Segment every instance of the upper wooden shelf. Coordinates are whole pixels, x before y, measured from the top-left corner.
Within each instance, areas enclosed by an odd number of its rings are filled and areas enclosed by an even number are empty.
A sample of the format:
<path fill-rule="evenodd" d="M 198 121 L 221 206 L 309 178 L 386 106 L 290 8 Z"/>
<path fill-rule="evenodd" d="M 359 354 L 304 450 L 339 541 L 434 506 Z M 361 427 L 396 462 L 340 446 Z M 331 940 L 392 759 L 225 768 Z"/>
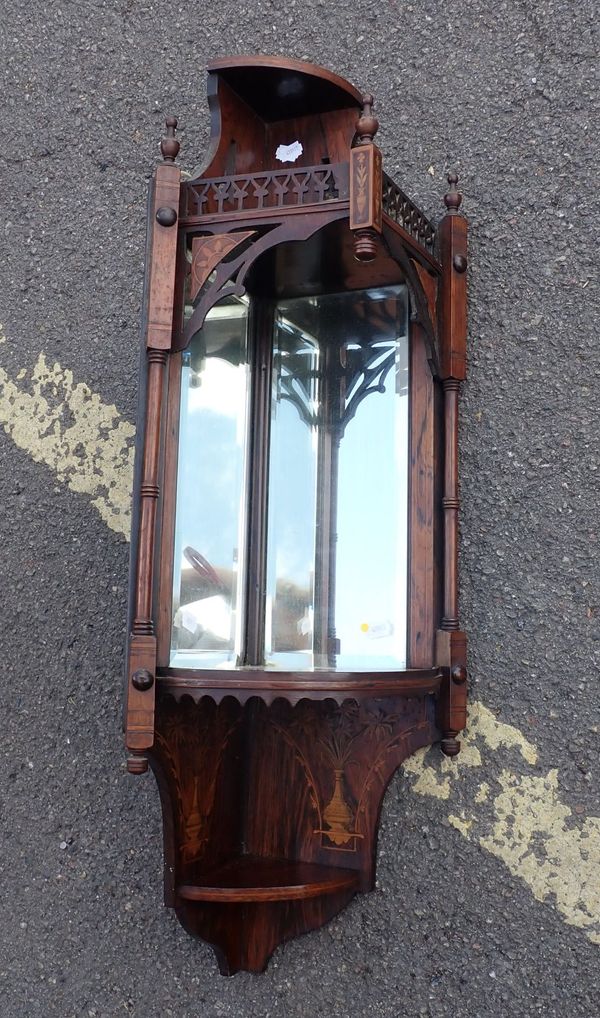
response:
<path fill-rule="evenodd" d="M 215 60 L 208 65 L 209 73 L 218 75 L 242 98 L 244 102 L 266 122 L 270 122 L 300 116 L 316 115 L 328 111 L 351 108 L 360 110 L 362 102 L 361 92 L 342 77 L 316 65 L 288 58 L 260 56 L 256 57 L 232 57 Z"/>
<path fill-rule="evenodd" d="M 358 890 L 360 877 L 357 871 L 286 860 L 242 856 L 212 870 L 205 875 L 203 884 L 182 884 L 177 889 L 178 896 L 188 901 L 239 902 L 265 902 L 297 900 L 305 900 L 345 891 Z"/>

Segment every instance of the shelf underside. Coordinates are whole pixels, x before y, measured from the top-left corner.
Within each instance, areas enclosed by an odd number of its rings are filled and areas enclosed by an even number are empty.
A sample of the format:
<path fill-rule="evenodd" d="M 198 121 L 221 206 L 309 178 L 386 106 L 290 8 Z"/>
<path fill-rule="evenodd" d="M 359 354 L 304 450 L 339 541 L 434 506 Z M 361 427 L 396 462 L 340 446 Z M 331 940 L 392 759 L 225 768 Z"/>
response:
<path fill-rule="evenodd" d="M 178 896 L 187 901 L 232 903 L 304 900 L 359 889 L 359 875 L 357 871 L 306 863 L 248 856 L 241 856 L 206 873 L 201 884 L 182 884 L 177 889 Z"/>

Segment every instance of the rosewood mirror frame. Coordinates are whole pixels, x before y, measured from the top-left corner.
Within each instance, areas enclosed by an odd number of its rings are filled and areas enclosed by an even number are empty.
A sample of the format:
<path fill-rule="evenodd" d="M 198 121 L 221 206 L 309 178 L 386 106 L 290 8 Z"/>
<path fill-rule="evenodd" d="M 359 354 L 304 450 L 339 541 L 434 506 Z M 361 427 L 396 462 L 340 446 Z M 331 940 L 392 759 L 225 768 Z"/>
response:
<path fill-rule="evenodd" d="M 174 117 L 169 119 L 149 197 L 142 370 L 132 534 L 129 635 L 125 726 L 129 772 L 140 775 L 151 765 L 159 787 L 163 812 L 165 900 L 188 932 L 214 947 L 222 973 L 263 970 L 277 944 L 324 924 L 357 894 L 374 888 L 377 829 L 383 795 L 393 773 L 413 751 L 437 741 L 449 757 L 460 752 L 457 737 L 466 722 L 466 639 L 458 618 L 458 394 L 465 375 L 467 231 L 455 174 L 449 174 L 444 216 L 436 228 L 383 171 L 371 98 L 327 70 L 293 60 L 238 57 L 213 61 L 207 74 L 212 138 L 203 170 L 185 179 L 175 162 L 179 148 Z M 219 299 L 254 292 L 281 294 L 351 291 L 400 284 L 407 287 L 409 302 L 409 376 L 407 668 L 395 672 L 275 671 L 264 668 L 187 669 L 170 667 L 173 602 L 173 568 L 182 352 Z M 266 520 L 266 484 L 250 476 L 252 495 L 260 504 L 256 519 Z M 276 150 L 299 140 L 303 148 L 293 161 L 277 161 Z"/>

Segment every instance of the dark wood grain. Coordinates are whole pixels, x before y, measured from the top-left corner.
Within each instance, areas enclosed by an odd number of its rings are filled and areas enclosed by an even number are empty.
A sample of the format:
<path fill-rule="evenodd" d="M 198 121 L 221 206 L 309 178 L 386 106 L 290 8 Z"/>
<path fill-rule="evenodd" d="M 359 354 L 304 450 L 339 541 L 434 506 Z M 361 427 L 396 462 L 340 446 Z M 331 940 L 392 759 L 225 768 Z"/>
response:
<path fill-rule="evenodd" d="M 250 411 L 253 424 L 250 439 L 251 445 L 250 452 L 251 474 L 249 479 L 251 495 L 248 512 L 247 543 L 248 566 L 246 592 L 246 609 L 248 621 L 245 646 L 242 653 L 242 665 L 258 666 L 263 660 L 264 650 L 264 629 L 266 590 L 266 546 L 268 499 L 268 452 L 269 448 L 272 363 L 271 349 L 272 339 L 272 303 L 259 300 L 254 305 L 255 326 L 254 337 L 255 348 L 252 359 L 254 371 Z"/>
<path fill-rule="evenodd" d="M 445 438 L 444 461 L 444 494 L 442 503 L 444 514 L 444 591 L 442 629 L 451 630 L 459 628 L 458 611 L 458 516 L 459 508 L 458 485 L 458 404 L 459 382 L 455 379 L 445 379 L 443 383 L 444 399 L 444 426 Z"/>
<path fill-rule="evenodd" d="M 411 325 L 410 365 L 411 385 L 410 422 L 409 515 L 410 544 L 409 549 L 409 663 L 412 668 L 426 668 L 433 662 L 434 638 L 438 622 L 435 616 L 435 590 L 439 580 L 434 552 L 435 486 L 434 382 L 427 359 L 427 351 L 418 322 Z"/>
<path fill-rule="evenodd" d="M 206 902 L 201 905 L 180 899 L 176 908 L 178 919 L 187 932 L 211 945 L 216 955 L 222 975 L 232 975 L 239 971 L 260 973 L 264 971 L 271 956 L 278 946 L 293 938 L 319 928 L 328 922 L 350 902 L 355 893 L 354 889 L 301 901 L 227 903 Z"/>
<path fill-rule="evenodd" d="M 439 247 L 443 275 L 441 293 L 441 342 L 442 350 L 441 377 L 462 380 L 466 377 L 467 296 L 467 221 L 453 209 L 441 221 L 438 231 Z"/>
<path fill-rule="evenodd" d="M 175 352 L 169 359 L 165 401 L 163 448 L 169 452 L 162 457 L 160 481 L 162 495 L 160 522 L 158 568 L 156 609 L 157 667 L 167 666 L 170 658 L 173 594 L 173 553 L 175 534 L 178 456 L 181 386 L 181 355 Z"/>
<path fill-rule="evenodd" d="M 439 630 L 437 636 L 437 657 L 441 664 L 445 663 L 442 673 L 442 678 L 437 707 L 437 723 L 442 735 L 441 749 L 447 756 L 456 756 L 460 750 L 460 745 L 456 737 L 466 724 L 467 714 L 468 675 L 467 670 L 467 635 L 461 631 L 449 631 Z"/>
<path fill-rule="evenodd" d="M 154 195 L 154 223 L 151 253 L 149 307 L 146 343 L 148 348 L 167 350 L 171 347 L 173 320 L 177 231 L 174 226 L 162 226 L 156 220 L 156 214 L 160 208 L 179 209 L 180 171 L 178 167 L 169 162 L 157 166 Z"/>

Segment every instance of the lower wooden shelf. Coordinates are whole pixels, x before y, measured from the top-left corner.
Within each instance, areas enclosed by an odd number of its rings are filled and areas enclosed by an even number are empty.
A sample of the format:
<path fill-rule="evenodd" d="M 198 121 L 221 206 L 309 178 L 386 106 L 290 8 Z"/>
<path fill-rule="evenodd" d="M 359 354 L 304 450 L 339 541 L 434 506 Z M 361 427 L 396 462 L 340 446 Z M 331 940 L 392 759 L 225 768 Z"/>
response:
<path fill-rule="evenodd" d="M 325 672 L 288 672 L 242 669 L 227 671 L 204 670 L 200 671 L 159 668 L 157 677 L 160 694 L 179 701 L 187 696 L 197 702 L 207 695 L 219 703 L 227 697 L 233 697 L 243 704 L 256 696 L 269 705 L 281 698 L 295 705 L 303 699 L 318 701 L 331 699 L 341 704 L 349 700 L 361 701 L 380 697 L 422 697 L 439 692 L 443 674 L 438 668 L 422 669 L 408 669 L 397 672 L 363 673 Z"/>
<path fill-rule="evenodd" d="M 177 895 L 186 901 L 221 902 L 264 902 L 304 900 L 358 889 L 360 875 L 357 871 L 314 864 L 248 856 L 241 856 L 205 873 L 203 884 L 182 884 L 177 887 Z"/>

